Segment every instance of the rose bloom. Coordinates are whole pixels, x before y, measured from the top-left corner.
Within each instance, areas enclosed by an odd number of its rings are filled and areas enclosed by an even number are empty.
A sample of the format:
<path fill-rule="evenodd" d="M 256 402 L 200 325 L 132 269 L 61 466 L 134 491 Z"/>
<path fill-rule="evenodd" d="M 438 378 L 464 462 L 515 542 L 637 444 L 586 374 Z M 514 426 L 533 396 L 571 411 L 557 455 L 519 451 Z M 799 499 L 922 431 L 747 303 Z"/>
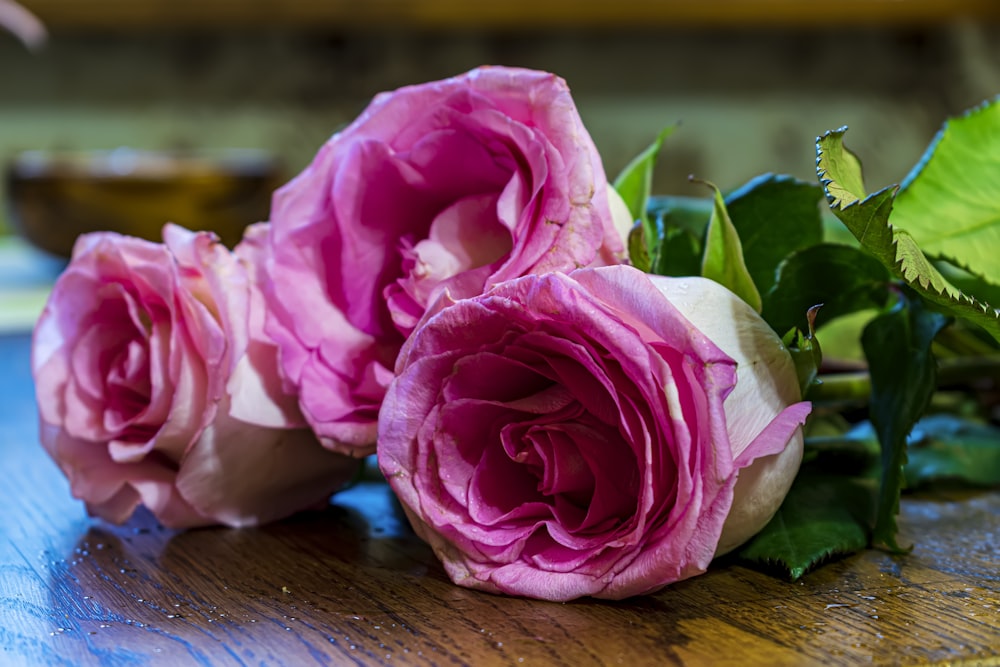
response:
<path fill-rule="evenodd" d="M 0 28 L 6 29 L 19 39 L 28 47 L 34 49 L 41 47 L 47 39 L 47 32 L 44 26 L 38 18 L 18 3 L 11 0 L 0 0 Z"/>
<path fill-rule="evenodd" d="M 73 495 L 85 501 L 89 512 L 114 523 L 126 520 L 142 503 L 165 525 L 178 528 L 218 523 L 238 526 L 267 522 L 322 502 L 354 472 L 357 461 L 325 450 L 306 426 L 294 402 L 282 393 L 276 365 L 276 349 L 263 335 L 263 302 L 254 268 L 261 248 L 265 228 L 253 227 L 233 255 L 209 233 L 195 233 L 170 225 L 164 228 L 165 245 L 105 232 L 84 235 L 77 241 L 70 264 L 59 278 L 34 330 L 32 356 L 42 444 L 69 479 Z"/>
<path fill-rule="evenodd" d="M 276 193 L 273 201 L 267 331 L 278 343 L 287 392 L 298 394 L 303 413 L 327 447 L 359 456 L 374 451 L 377 415 L 400 347 L 437 293 L 446 288 L 455 299 L 474 296 L 498 283 L 523 275 L 621 262 L 624 250 L 621 230 L 614 225 L 609 203 L 609 188 L 598 153 L 580 119 L 565 81 L 549 73 L 488 66 L 454 78 L 379 94 L 354 123 L 331 138 L 302 173 Z M 626 212 L 621 224 L 631 226 Z"/>
<path fill-rule="evenodd" d="M 453 580 L 460 585 L 495 592 L 560 601 L 586 596 L 616 599 L 647 593 L 705 570 L 714 556 L 751 537 L 773 516 L 791 483 L 802 457 L 801 427 L 811 407 L 802 402 L 791 355 L 758 314 L 728 290 L 706 279 L 650 277 L 626 265 L 520 278 L 431 314 L 403 348 L 380 417 L 379 464 L 419 535 L 430 544 Z"/>

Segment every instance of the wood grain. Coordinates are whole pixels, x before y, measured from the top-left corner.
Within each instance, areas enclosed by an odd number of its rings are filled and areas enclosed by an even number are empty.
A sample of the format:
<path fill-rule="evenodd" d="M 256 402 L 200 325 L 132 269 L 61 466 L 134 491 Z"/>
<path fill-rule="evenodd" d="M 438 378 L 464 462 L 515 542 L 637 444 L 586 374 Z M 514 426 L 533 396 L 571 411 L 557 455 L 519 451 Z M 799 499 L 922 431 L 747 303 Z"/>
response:
<path fill-rule="evenodd" d="M 903 537 L 917 544 L 908 557 L 870 551 L 831 564 L 792 584 L 731 563 L 717 563 L 709 573 L 651 596 L 618 603 L 590 601 L 556 604 L 501 597 L 461 589 L 450 584 L 428 548 L 413 536 L 383 483 L 370 480 L 337 497 L 329 508 L 255 530 L 206 529 L 179 533 L 163 529 L 144 511 L 122 527 L 91 520 L 68 494 L 67 484 L 38 446 L 25 335 L 0 338 L 0 458 L 4 478 L 0 490 L 0 665 L 568 665 L 823 665 L 1000 664 L 1000 492 L 953 493 L 907 499 L 902 506 Z"/>
<path fill-rule="evenodd" d="M 260 28 L 289 27 L 316 30 L 405 28 L 440 29 L 634 28 L 660 28 L 729 26 L 744 27 L 860 25 L 934 25 L 947 20 L 966 18 L 994 21 L 1000 19 L 1000 6 L 992 0 L 839 0 L 835 3 L 812 0 L 625 0 L 610 2 L 571 0 L 506 0 L 502 2 L 481 2 L 461 0 L 188 0 L 21 0 L 51 28 L 97 28 L 105 30 L 184 28 Z"/>

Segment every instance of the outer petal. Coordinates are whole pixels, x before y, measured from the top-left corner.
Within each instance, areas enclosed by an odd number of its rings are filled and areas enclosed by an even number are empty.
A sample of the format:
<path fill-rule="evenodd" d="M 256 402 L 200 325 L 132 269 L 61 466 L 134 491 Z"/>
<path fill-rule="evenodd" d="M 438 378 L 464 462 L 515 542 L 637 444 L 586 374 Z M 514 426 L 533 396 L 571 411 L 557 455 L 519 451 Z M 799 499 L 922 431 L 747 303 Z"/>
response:
<path fill-rule="evenodd" d="M 358 463 L 324 450 L 307 429 L 263 428 L 237 418 L 244 413 L 282 427 L 301 420 L 296 407 L 283 400 L 276 370 L 276 350 L 262 333 L 262 313 L 252 311 L 252 284 L 243 265 L 211 236 L 168 225 L 164 231 L 166 246 L 108 233 L 80 237 L 69 267 L 59 279 L 33 336 L 33 367 L 41 412 L 41 442 L 69 479 L 74 495 L 85 501 L 90 512 L 113 522 L 125 521 L 139 504 L 146 505 L 163 524 L 180 528 L 223 522 L 236 526 L 282 517 L 324 499 Z M 231 391 L 241 411 L 232 417 Z"/>
<path fill-rule="evenodd" d="M 38 18 L 13 0 L 0 0 L 0 27 L 7 29 L 19 39 L 28 47 L 34 49 L 40 47 L 47 40 L 47 32 L 44 26 Z"/>
<path fill-rule="evenodd" d="M 326 142 L 311 165 L 275 194 L 271 219 L 267 332 L 276 341 L 286 391 L 299 394 L 301 411 L 328 448 L 365 454 L 373 448 L 376 418 L 397 353 L 428 305 L 445 289 L 458 299 L 475 296 L 494 284 L 523 275 L 622 261 L 624 244 L 611 214 L 606 178 L 593 142 L 584 128 L 565 82 L 548 73 L 500 67 L 478 69 L 461 76 L 379 95 L 352 124 Z M 476 203 L 475 216 L 461 215 L 467 229 L 455 230 L 448 215 Z"/>
<path fill-rule="evenodd" d="M 731 550 L 757 533 L 774 515 L 791 486 L 802 459 L 802 434 L 800 429 L 812 407 L 807 403 L 797 403 L 801 398 L 793 362 L 777 335 L 748 305 L 722 286 L 703 278 L 677 278 L 653 277 L 654 283 L 688 319 L 738 362 L 738 379 L 736 387 L 726 402 L 727 421 L 732 437 L 733 453 L 741 472 L 736 486 L 733 508 L 728 517 L 718 547 L 718 555 Z"/>
<path fill-rule="evenodd" d="M 482 296 L 451 302 L 445 294 L 432 306 L 402 351 L 380 417 L 379 463 L 420 536 L 429 542 L 455 583 L 490 591 L 562 601 L 585 595 L 614 599 L 652 592 L 670 583 L 705 571 L 734 515 L 739 531 L 769 519 L 775 487 L 781 496 L 802 452 L 796 439 L 809 404 L 784 402 L 787 354 L 757 315 L 727 291 L 708 281 L 678 282 L 682 295 L 673 302 L 661 291 L 667 286 L 627 266 L 523 277 L 500 284 Z M 561 494 L 585 491 L 588 477 L 580 475 L 579 464 L 592 460 L 584 440 L 575 444 L 566 434 L 591 432 L 600 423 L 602 446 L 620 448 L 615 457 L 636 456 L 637 482 L 628 503 L 604 502 L 614 516 L 605 524 L 585 524 Z M 592 465 L 592 476 L 613 475 L 621 485 L 620 465 Z M 691 304 L 706 304 L 705 313 L 725 315 L 708 321 Z M 771 411 L 759 424 L 749 412 L 762 409 Z M 737 481 L 738 470 L 746 465 L 744 488 Z M 754 402 L 755 393 L 778 401 Z M 589 512 L 602 502 L 592 497 Z"/>
<path fill-rule="evenodd" d="M 145 460 L 134 463 L 115 463 L 103 445 L 74 438 L 61 429 L 43 421 L 40 427 L 40 435 L 43 446 L 68 478 L 72 494 L 85 502 L 89 513 L 114 523 L 121 523 L 128 519 L 140 504 L 146 505 L 162 524 L 174 528 L 195 527 L 211 524 L 213 520 L 203 515 L 186 502 L 174 485 L 175 472 L 172 468 L 152 460 Z"/>
<path fill-rule="evenodd" d="M 187 503 L 212 520 L 233 527 L 256 525 L 286 517 L 298 511 L 323 503 L 354 474 L 360 464 L 359 460 L 331 452 L 323 448 L 309 429 L 277 429 L 265 428 L 229 417 L 224 402 L 219 418 L 207 428 L 182 462 L 176 481 L 177 490 Z"/>
<path fill-rule="evenodd" d="M 305 420 L 299 409 L 296 395 L 284 392 L 278 364 L 278 348 L 264 330 L 266 313 L 264 292 L 266 277 L 265 268 L 268 257 L 267 238 L 270 226 L 264 222 L 247 227 L 242 241 L 233 252 L 242 263 L 248 276 L 248 292 L 245 331 L 248 339 L 244 355 L 238 359 L 227 384 L 226 390 L 230 397 L 232 406 L 230 412 L 233 417 L 248 423 L 277 428 L 297 428 L 305 425 Z"/>

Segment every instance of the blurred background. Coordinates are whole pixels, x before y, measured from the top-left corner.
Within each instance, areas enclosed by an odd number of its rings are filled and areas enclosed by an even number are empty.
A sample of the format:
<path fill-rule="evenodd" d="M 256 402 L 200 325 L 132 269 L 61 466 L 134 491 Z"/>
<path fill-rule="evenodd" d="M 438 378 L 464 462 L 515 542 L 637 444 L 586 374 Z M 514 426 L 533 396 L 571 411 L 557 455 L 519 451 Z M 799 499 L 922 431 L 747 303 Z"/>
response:
<path fill-rule="evenodd" d="M 553 71 L 566 79 L 612 177 L 667 124 L 680 123 L 662 155 L 653 190 L 659 194 L 705 194 L 686 180 L 690 173 L 730 190 L 763 171 L 780 172 L 814 180 L 814 137 L 829 129 L 848 124 L 847 142 L 862 154 L 869 188 L 899 182 L 917 160 L 945 118 L 1000 93 L 1000 3 L 995 0 L 639 0 L 508 0 L 498 3 L 457 0 L 24 0 L 21 4 L 42 19 L 49 32 L 47 43 L 31 50 L 10 34 L 0 32 L 0 156 L 8 172 L 0 191 L 0 320 L 30 317 L 59 263 L 41 255 L 15 236 L 10 193 L 10 165 L 22 151 L 84 151 L 122 148 L 188 151 L 252 148 L 272 157 L 280 181 L 298 172 L 331 133 L 353 118 L 376 92 L 456 74 L 481 64 L 517 65 Z"/>

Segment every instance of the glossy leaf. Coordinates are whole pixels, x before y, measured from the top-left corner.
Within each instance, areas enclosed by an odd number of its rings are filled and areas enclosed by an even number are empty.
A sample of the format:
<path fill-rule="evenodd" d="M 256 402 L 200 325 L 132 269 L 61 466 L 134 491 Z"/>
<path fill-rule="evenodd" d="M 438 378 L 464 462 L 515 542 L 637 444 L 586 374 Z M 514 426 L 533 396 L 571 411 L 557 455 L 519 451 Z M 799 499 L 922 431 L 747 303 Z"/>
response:
<path fill-rule="evenodd" d="M 637 221 L 629 232 L 627 239 L 629 260 L 632 265 L 641 271 L 648 273 L 651 269 L 652 261 L 645 231 L 641 222 Z"/>
<path fill-rule="evenodd" d="M 887 188 L 868 196 L 863 185 L 860 160 L 843 144 L 843 136 L 847 128 L 843 127 L 835 131 L 828 132 L 817 140 L 817 172 L 831 209 L 859 241 L 864 248 L 890 269 L 895 268 L 895 251 L 893 247 L 893 232 L 888 222 L 894 196 L 894 187 Z"/>
<path fill-rule="evenodd" d="M 907 461 L 906 442 L 907 435 L 926 409 L 935 388 L 936 370 L 931 344 L 935 336 L 948 323 L 948 318 L 936 312 L 928 311 L 919 299 L 907 291 L 892 310 L 873 319 L 863 331 L 862 343 L 868 362 L 871 382 L 870 417 L 880 443 L 882 468 L 873 539 L 876 544 L 884 545 L 894 552 L 904 551 L 896 542 L 897 527 L 895 517 L 898 512 L 900 492 L 904 484 L 903 467 Z"/>
<path fill-rule="evenodd" d="M 860 242 L 861 246 L 922 297 L 953 315 L 966 318 L 982 327 L 1000 341 L 1000 313 L 991 306 L 972 296 L 965 294 L 946 280 L 923 253 L 911 235 L 904 230 L 895 228 L 890 223 L 890 214 L 893 208 L 894 188 L 885 188 L 871 195 L 866 195 L 861 180 L 860 161 L 842 144 L 845 128 L 825 133 L 817 142 L 817 172 L 824 187 L 832 210 Z"/>
<path fill-rule="evenodd" d="M 916 423 L 907 438 L 907 462 L 904 467 L 905 487 L 910 489 L 941 482 L 980 486 L 1000 486 L 1000 428 L 991 424 L 975 421 L 950 414 L 943 413 L 926 416 Z M 844 432 L 805 438 L 805 454 L 812 459 L 822 458 L 824 469 L 848 469 L 855 475 L 874 465 L 879 470 L 881 454 L 877 435 L 871 421 L 863 421 Z"/>
<path fill-rule="evenodd" d="M 797 478 L 777 513 L 761 532 L 739 550 L 738 556 L 745 561 L 780 569 L 794 582 L 815 566 L 833 557 L 850 554 L 866 548 L 869 538 L 869 518 L 871 510 L 871 490 L 861 482 L 846 477 L 824 476 L 811 472 L 803 472 Z"/>
<path fill-rule="evenodd" d="M 979 423 L 946 414 L 927 416 L 915 426 L 908 441 L 909 462 L 904 469 L 907 487 L 915 487 L 940 482 L 954 482 L 983 486 L 1000 485 L 1000 429 L 990 424 Z"/>
<path fill-rule="evenodd" d="M 646 249 L 655 247 L 657 239 L 656 231 L 651 224 L 647 211 L 647 206 L 651 192 L 653 172 L 665 139 L 674 131 L 675 126 L 668 126 L 662 130 L 652 143 L 631 161 L 614 180 L 614 187 L 627 205 L 634 221 L 640 222 L 645 234 L 645 245 Z"/>
<path fill-rule="evenodd" d="M 648 212 L 658 238 L 651 255 L 651 272 L 658 275 L 679 276 L 697 275 L 700 273 L 705 233 L 713 207 L 713 199 L 676 196 L 659 196 L 650 199 Z"/>
<path fill-rule="evenodd" d="M 995 285 L 948 262 L 943 260 L 935 260 L 934 265 L 945 279 L 963 293 L 976 295 L 978 299 L 991 304 L 1000 304 L 1000 285 Z"/>
<path fill-rule="evenodd" d="M 896 228 L 906 229 L 927 256 L 944 259 L 995 285 L 1000 285 L 1000 188 L 1000 97 L 959 117 L 948 120 L 939 132 L 919 163 L 904 181 L 896 198 L 891 221 Z"/>
<path fill-rule="evenodd" d="M 739 235 L 747 268 L 760 293 L 765 295 L 775 282 L 777 267 L 791 252 L 821 243 L 823 233 L 819 203 L 823 195 L 822 188 L 813 183 L 807 183 L 785 175 L 765 174 L 755 178 L 725 197 L 726 208 Z"/>
<path fill-rule="evenodd" d="M 818 244 L 793 253 L 780 264 L 777 271 L 777 279 L 771 291 L 764 298 L 763 316 L 775 331 L 783 332 L 793 327 L 804 329 L 806 325 L 806 312 L 813 306 L 822 304 L 816 323 L 817 328 L 838 317 L 858 311 L 885 305 L 888 285 L 891 278 L 889 271 L 876 259 L 857 248 L 835 244 Z"/>
<path fill-rule="evenodd" d="M 762 302 L 761 297 L 747 269 L 743 254 L 741 240 L 729 216 L 720 191 L 713 185 L 709 184 L 714 191 L 713 211 L 707 229 L 701 269 L 701 275 L 715 281 L 724 286 L 742 299 L 758 312 L 762 311 Z"/>

